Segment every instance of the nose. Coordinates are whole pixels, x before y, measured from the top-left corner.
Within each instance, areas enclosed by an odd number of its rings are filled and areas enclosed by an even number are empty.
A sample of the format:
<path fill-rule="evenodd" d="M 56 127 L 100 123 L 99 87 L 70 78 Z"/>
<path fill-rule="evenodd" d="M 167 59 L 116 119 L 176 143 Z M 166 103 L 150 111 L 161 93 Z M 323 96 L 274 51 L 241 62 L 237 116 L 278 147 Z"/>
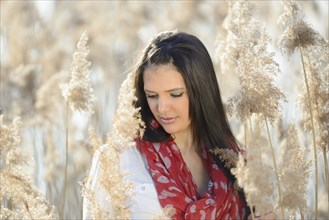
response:
<path fill-rule="evenodd" d="M 158 111 L 160 114 L 164 114 L 169 111 L 170 107 L 169 101 L 165 98 L 159 98 L 158 100 L 157 107 Z"/>

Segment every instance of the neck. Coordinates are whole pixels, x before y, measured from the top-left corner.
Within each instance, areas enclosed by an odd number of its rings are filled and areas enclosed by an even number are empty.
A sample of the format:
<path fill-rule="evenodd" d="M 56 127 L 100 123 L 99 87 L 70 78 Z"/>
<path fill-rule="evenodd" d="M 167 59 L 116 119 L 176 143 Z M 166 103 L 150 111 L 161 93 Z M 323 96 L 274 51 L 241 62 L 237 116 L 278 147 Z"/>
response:
<path fill-rule="evenodd" d="M 196 147 L 194 142 L 193 139 L 191 132 L 188 132 L 184 133 L 174 134 L 175 139 L 174 140 L 181 152 L 182 153 L 186 153 L 191 152 L 196 150 Z"/>

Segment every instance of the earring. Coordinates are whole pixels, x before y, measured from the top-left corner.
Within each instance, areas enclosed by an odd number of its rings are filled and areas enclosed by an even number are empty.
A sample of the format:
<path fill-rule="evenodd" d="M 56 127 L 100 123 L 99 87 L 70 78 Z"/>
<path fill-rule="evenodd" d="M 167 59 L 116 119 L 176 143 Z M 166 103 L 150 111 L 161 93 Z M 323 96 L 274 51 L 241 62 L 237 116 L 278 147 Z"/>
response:
<path fill-rule="evenodd" d="M 157 129 L 159 126 L 159 124 L 157 120 L 153 119 L 152 119 L 150 123 L 151 127 L 154 127 L 152 128 Z"/>

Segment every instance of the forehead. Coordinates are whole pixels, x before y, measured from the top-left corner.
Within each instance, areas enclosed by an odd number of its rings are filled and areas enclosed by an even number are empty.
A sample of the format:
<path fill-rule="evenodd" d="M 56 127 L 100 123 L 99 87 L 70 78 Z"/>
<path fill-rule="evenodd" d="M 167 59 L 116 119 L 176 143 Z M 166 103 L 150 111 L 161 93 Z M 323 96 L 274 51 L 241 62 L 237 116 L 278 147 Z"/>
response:
<path fill-rule="evenodd" d="M 160 90 L 168 90 L 178 88 L 185 88 L 185 83 L 183 78 L 181 74 L 176 68 L 176 67 L 171 64 L 167 64 L 169 65 L 152 65 L 145 69 L 143 76 L 144 85 L 144 89 L 155 91 Z"/>

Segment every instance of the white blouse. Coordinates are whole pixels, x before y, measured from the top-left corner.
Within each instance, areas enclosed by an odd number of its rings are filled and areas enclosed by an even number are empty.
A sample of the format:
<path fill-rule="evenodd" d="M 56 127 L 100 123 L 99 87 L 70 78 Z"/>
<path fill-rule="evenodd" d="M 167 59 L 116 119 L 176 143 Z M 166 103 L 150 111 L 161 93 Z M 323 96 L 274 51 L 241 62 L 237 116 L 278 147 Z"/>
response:
<path fill-rule="evenodd" d="M 135 187 L 134 190 L 134 194 L 129 202 L 131 204 L 131 219 L 152 219 L 158 216 L 164 216 L 153 181 L 146 167 L 146 161 L 144 161 L 140 153 L 136 147 L 132 147 L 120 154 L 120 163 L 121 171 L 129 173 L 124 179 L 133 183 Z M 96 198 L 103 207 L 103 208 L 111 213 L 113 209 L 111 205 L 111 201 L 106 201 L 105 197 L 107 197 L 105 189 L 99 184 L 99 158 L 102 151 L 109 146 L 104 145 L 95 152 L 89 176 L 86 185 L 87 188 L 95 193 Z M 84 197 L 83 206 L 83 219 L 92 219 L 91 213 L 89 213 L 88 208 L 90 204 L 88 200 Z"/>

